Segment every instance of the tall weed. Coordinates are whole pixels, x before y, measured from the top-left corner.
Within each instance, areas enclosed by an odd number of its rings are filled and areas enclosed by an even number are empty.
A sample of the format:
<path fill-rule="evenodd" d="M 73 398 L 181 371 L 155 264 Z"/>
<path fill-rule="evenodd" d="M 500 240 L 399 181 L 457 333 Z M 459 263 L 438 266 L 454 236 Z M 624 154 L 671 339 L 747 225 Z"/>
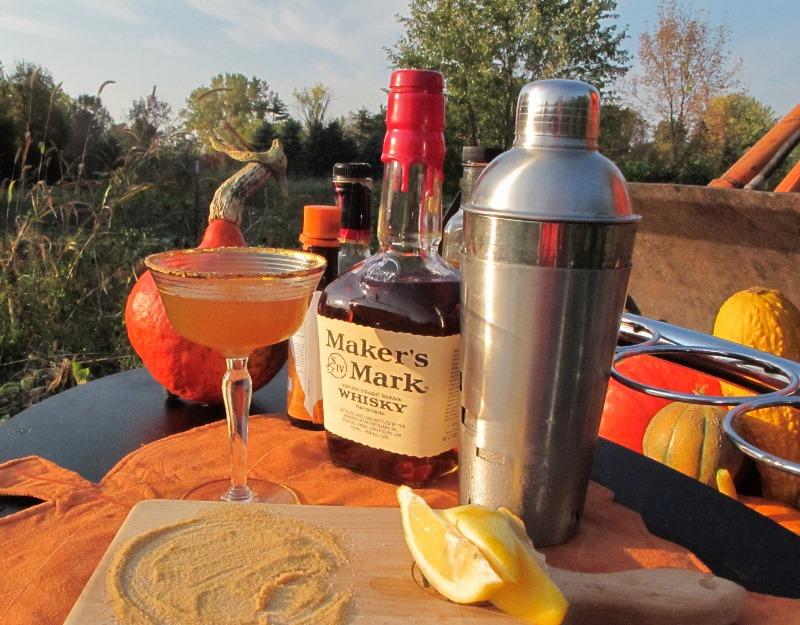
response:
<path fill-rule="evenodd" d="M 207 223 L 208 205 L 218 184 L 237 169 L 237 165 L 195 175 L 192 146 L 164 145 L 128 153 L 119 167 L 103 179 L 76 181 L 64 179 L 50 186 L 44 181 L 15 187 L 6 182 L 2 196 L 8 224 L 0 233 L 0 420 L 5 419 L 43 398 L 91 379 L 141 365 L 128 343 L 123 317 L 125 299 L 142 266 L 143 257 L 155 251 L 196 245 Z M 271 186 L 250 198 L 241 227 L 249 244 L 296 247 L 304 204 L 332 202 L 329 180 L 289 179 L 290 197 L 281 199 Z"/>

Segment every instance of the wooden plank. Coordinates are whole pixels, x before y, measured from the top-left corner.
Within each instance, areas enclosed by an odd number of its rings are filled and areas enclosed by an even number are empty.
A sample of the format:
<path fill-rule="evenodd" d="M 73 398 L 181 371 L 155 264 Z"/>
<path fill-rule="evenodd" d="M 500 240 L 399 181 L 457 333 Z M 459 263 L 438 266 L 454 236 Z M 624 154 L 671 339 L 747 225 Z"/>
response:
<path fill-rule="evenodd" d="M 412 560 L 403 538 L 399 510 L 395 508 L 362 508 L 307 505 L 270 505 L 271 512 L 304 520 L 344 534 L 350 562 L 341 569 L 337 581 L 356 589 L 356 610 L 352 625 L 383 625 L 410 624 L 409 615 L 417 625 L 478 622 L 484 625 L 497 625 L 520 622 L 489 606 L 463 606 L 451 603 L 426 592 L 415 583 L 411 576 Z M 117 625 L 110 602 L 106 599 L 105 580 L 113 553 L 125 541 L 154 528 L 189 518 L 205 507 L 218 505 L 212 502 L 161 500 L 149 500 L 138 503 L 131 511 L 66 620 L 64 625 Z"/>
<path fill-rule="evenodd" d="M 307 521 L 342 534 L 350 561 L 337 572 L 334 582 L 355 589 L 355 613 L 349 625 L 425 625 L 474 623 L 482 625 L 501 625 L 521 622 L 489 606 L 464 606 L 445 601 L 430 589 L 425 590 L 412 578 L 412 560 L 404 541 L 398 508 L 365 508 L 322 506 L 270 505 L 270 512 Z M 641 569 L 612 574 L 584 574 L 551 569 L 554 578 L 571 604 L 567 620 L 568 625 L 591 625 L 601 618 L 604 625 L 634 625 L 641 622 L 650 625 L 723 625 L 734 622 L 740 613 L 745 592 L 740 586 L 710 575 L 681 569 Z M 65 625 L 118 625 L 106 596 L 105 582 L 110 562 L 117 548 L 127 540 L 152 529 L 189 518 L 205 507 L 219 505 L 212 502 L 149 500 L 138 503 L 131 511 L 66 620 Z"/>

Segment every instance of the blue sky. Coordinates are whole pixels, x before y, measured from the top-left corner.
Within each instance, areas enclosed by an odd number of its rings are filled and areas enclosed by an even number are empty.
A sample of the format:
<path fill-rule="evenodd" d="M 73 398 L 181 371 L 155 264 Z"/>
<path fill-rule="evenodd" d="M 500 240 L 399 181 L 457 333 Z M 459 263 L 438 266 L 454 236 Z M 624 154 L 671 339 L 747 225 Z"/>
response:
<path fill-rule="evenodd" d="M 292 90 L 323 81 L 335 93 L 330 112 L 337 116 L 364 106 L 373 111 L 386 99 L 381 89 L 388 83 L 389 70 L 383 46 L 392 46 L 403 32 L 393 16 L 406 12 L 407 0 L 85 0 L 0 0 L 0 60 L 7 69 L 20 59 L 43 64 L 70 95 L 95 92 L 103 80 L 116 80 L 102 92 L 104 103 L 115 118 L 123 119 L 133 99 L 148 94 L 153 88 L 178 111 L 192 89 L 206 83 L 217 73 L 236 72 L 262 77 L 292 107 Z M 691 5 L 704 11 L 710 24 L 727 23 L 731 30 L 730 45 L 733 56 L 742 58 L 742 82 L 747 91 L 782 115 L 800 101 L 800 47 L 796 45 L 800 20 L 799 0 L 769 0 L 758 5 L 742 0 L 708 0 Z M 619 26 L 627 26 L 630 37 L 624 45 L 635 55 L 639 34 L 657 22 L 657 0 L 618 0 Z"/>

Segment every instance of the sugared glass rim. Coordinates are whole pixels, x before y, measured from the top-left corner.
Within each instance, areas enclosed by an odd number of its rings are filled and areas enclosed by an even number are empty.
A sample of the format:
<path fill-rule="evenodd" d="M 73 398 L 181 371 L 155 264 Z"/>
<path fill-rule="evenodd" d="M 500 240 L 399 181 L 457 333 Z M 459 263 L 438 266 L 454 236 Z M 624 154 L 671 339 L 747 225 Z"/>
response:
<path fill-rule="evenodd" d="M 323 271 L 327 262 L 324 257 L 310 252 L 280 248 L 266 247 L 215 247 L 211 248 L 194 248 L 171 250 L 148 255 L 144 260 L 145 266 L 155 273 L 183 278 L 206 279 L 223 278 L 227 280 L 234 279 L 254 279 L 263 280 L 286 279 L 308 277 Z M 193 256 L 216 253 L 231 254 L 258 254 L 289 257 L 303 257 L 313 264 L 309 268 L 290 271 L 242 272 L 234 273 L 211 271 L 196 271 L 166 267 L 160 262 L 168 258 L 179 256 Z"/>

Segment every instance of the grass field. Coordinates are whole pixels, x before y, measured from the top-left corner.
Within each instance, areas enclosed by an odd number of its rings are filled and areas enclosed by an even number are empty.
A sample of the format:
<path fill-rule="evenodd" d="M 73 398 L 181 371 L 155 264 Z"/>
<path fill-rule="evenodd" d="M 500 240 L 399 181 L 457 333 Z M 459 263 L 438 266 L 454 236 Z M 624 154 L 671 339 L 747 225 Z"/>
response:
<path fill-rule="evenodd" d="M 125 299 L 142 266 L 141 258 L 154 251 L 196 245 L 207 222 L 208 206 L 215 187 L 236 168 L 185 178 L 182 182 L 142 183 L 133 178 L 84 185 L 80 189 L 60 184 L 48 186 L 41 182 L 30 188 L 4 189 L 0 212 L 4 219 L 0 227 L 0 420 L 6 419 L 39 400 L 82 382 L 141 365 L 128 342 L 122 316 Z M 289 198 L 279 198 L 273 185 L 251 197 L 241 226 L 247 241 L 254 245 L 297 247 L 304 204 L 334 201 L 329 179 L 289 179 Z"/>

